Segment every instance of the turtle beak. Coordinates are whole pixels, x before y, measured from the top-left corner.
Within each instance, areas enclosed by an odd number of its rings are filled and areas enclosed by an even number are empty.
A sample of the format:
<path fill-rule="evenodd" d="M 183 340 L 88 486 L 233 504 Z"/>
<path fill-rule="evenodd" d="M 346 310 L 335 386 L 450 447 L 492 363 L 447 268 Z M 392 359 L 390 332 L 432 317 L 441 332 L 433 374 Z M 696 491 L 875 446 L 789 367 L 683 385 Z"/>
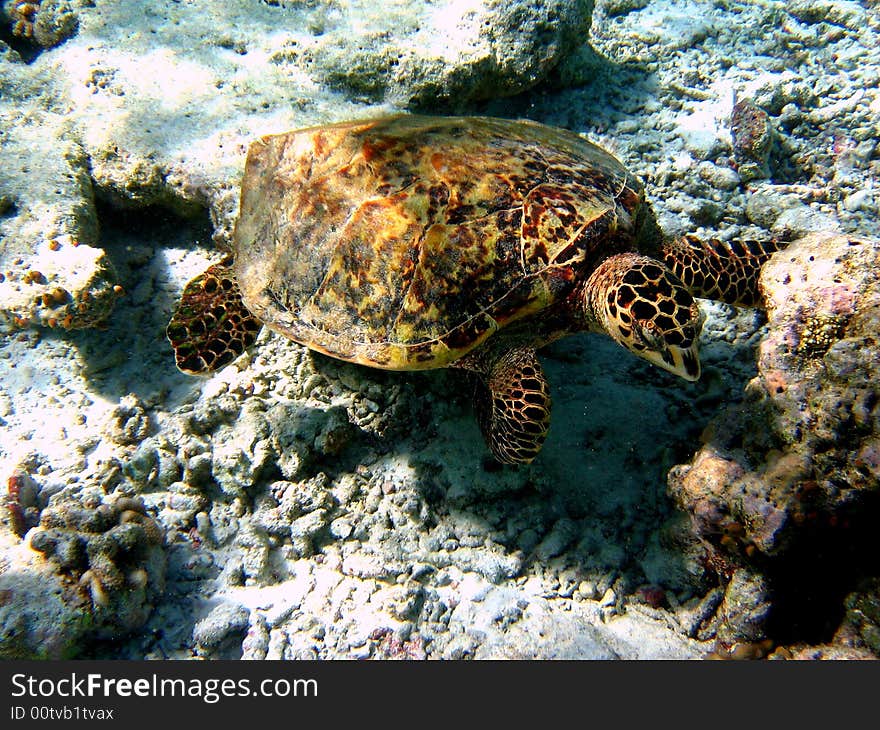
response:
<path fill-rule="evenodd" d="M 685 348 L 672 345 L 666 347 L 661 350 L 653 350 L 639 353 L 643 358 L 664 369 L 690 382 L 698 380 L 701 374 L 701 369 L 697 345 L 695 341 L 690 347 Z"/>
<path fill-rule="evenodd" d="M 675 366 L 667 369 L 671 372 L 685 379 L 692 382 L 698 380 L 701 374 L 701 369 L 698 350 L 695 344 L 689 348 L 685 348 L 673 347 L 669 348 Z"/>

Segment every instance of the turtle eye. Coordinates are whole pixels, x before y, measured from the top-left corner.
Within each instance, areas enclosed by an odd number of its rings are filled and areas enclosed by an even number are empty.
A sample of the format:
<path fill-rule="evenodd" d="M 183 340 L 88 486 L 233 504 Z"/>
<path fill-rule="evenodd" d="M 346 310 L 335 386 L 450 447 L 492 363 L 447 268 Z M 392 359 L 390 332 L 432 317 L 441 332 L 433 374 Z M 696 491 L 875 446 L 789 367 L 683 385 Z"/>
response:
<path fill-rule="evenodd" d="M 656 324 L 651 320 L 633 320 L 633 330 L 635 338 L 652 350 L 665 350 L 665 344 Z"/>

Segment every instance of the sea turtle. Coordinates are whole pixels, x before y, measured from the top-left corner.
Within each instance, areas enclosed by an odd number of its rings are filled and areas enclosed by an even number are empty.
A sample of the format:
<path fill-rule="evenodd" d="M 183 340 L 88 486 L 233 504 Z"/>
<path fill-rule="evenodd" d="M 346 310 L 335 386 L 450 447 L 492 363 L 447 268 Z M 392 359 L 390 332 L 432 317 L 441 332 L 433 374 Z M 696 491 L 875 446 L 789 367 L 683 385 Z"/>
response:
<path fill-rule="evenodd" d="M 551 399 L 536 349 L 564 335 L 581 331 L 603 332 L 637 355 L 692 382 L 700 376 L 697 342 L 701 321 L 694 295 L 746 306 L 754 303 L 759 267 L 775 249 L 775 243 L 700 241 L 692 237 L 663 240 L 639 182 L 615 157 L 572 132 L 532 122 L 489 118 L 402 115 L 309 128 L 260 138 L 249 147 L 231 253 L 188 284 L 166 331 L 181 371 L 207 373 L 231 361 L 253 342 L 262 324 L 310 348 L 343 360 L 392 371 L 453 367 L 475 372 L 481 381 L 476 404 L 479 423 L 493 455 L 503 463 L 529 463 L 538 454 L 549 428 Z"/>

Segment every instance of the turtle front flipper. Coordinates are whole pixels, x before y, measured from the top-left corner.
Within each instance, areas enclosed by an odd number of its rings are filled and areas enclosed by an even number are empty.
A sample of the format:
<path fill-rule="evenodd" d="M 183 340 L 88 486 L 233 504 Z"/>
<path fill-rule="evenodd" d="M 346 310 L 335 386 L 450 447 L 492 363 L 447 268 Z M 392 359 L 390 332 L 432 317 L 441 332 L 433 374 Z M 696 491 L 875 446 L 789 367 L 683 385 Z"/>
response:
<path fill-rule="evenodd" d="M 758 288 L 758 279 L 762 265 L 777 251 L 783 248 L 788 244 L 777 241 L 736 240 L 728 242 L 717 239 L 702 240 L 690 235 L 676 238 L 665 243 L 662 251 L 665 265 L 674 272 L 690 290 L 694 296 L 721 301 L 738 306 L 755 306 L 761 303 Z"/>
<path fill-rule="evenodd" d="M 480 374 L 483 382 L 477 397 L 477 416 L 484 437 L 495 458 L 502 463 L 517 464 L 529 463 L 538 455 L 549 429 L 551 402 L 548 384 L 541 365 L 533 349 L 513 349 L 503 353 Z"/>
<path fill-rule="evenodd" d="M 174 350 L 177 367 L 184 372 L 192 374 L 203 374 L 219 369 L 233 360 L 254 342 L 262 324 L 245 308 L 231 266 L 231 256 L 221 262 L 210 267 L 186 285 L 179 304 L 166 328 L 166 335 Z"/>

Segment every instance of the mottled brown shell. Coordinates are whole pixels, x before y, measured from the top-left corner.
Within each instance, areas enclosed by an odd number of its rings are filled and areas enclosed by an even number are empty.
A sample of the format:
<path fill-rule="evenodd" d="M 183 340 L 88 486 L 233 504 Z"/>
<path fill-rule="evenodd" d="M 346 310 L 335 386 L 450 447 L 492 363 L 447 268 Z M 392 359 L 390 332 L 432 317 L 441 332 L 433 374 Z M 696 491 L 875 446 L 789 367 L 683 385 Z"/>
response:
<path fill-rule="evenodd" d="M 405 115 L 301 130 L 259 139 L 250 147 L 242 189 L 241 210 L 234 237 L 235 273 L 246 307 L 273 329 L 305 345 L 343 359 L 388 369 L 419 369 L 445 366 L 474 348 L 501 327 L 541 311 L 565 297 L 589 275 L 597 259 L 631 244 L 634 215 L 642 200 L 642 187 L 611 155 L 572 133 L 531 122 L 480 118 L 426 117 Z"/>

